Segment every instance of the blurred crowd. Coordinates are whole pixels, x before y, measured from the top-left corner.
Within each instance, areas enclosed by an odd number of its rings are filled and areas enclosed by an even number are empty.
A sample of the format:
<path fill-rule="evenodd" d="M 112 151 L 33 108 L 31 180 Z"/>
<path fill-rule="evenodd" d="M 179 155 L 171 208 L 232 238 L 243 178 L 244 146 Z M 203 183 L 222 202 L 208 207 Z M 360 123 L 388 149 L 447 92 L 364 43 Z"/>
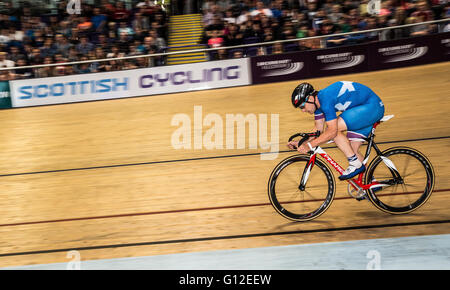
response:
<path fill-rule="evenodd" d="M 56 13 L 36 8 L 30 3 L 24 5 L 19 9 L 15 9 L 6 1 L 0 12 L 0 67 L 11 67 L 101 59 L 163 52 L 166 48 L 168 29 L 168 16 L 161 6 L 149 0 L 142 0 L 128 8 L 123 1 L 101 0 L 101 5 L 89 5 L 82 2 L 81 14 L 70 14 L 67 10 L 67 1 L 60 1 Z M 164 65 L 163 58 L 153 57 L 115 61 L 90 63 L 68 66 L 45 67 L 32 69 L 18 69 L 7 72 L 0 72 L 0 79 L 18 79 L 32 77 L 46 77 L 86 73 L 110 71 Z"/>
<path fill-rule="evenodd" d="M 217 50 L 210 54 L 210 59 L 223 59 L 315 49 L 419 35 L 450 30 L 448 25 L 425 24 L 407 28 L 368 33 L 364 30 L 428 21 L 450 17 L 448 0 L 381 0 L 378 13 L 373 13 L 373 1 L 331 0 L 212 0 L 194 2 L 203 15 L 204 32 L 201 41 L 206 47 L 220 47 L 294 39 L 298 41 L 250 47 L 246 49 Z M 0 14 L 0 68 L 90 60 L 158 53 L 167 50 L 169 17 L 166 10 L 155 1 L 151 0 L 126 1 L 94 0 L 101 5 L 89 5 L 82 2 L 81 14 L 67 13 L 67 0 L 60 1 L 56 11 L 50 12 L 41 10 L 26 2 L 21 8 L 14 9 L 8 1 L 1 1 Z M 17 79 L 33 77 L 45 77 L 149 67 L 165 65 L 164 57 L 145 57 L 132 59 L 85 63 L 74 65 L 0 71 L 0 80 Z M 335 36 L 339 32 L 357 32 L 351 35 Z M 330 36 L 319 39 L 304 39 L 311 36 L 324 36 Z"/>
<path fill-rule="evenodd" d="M 448 25 L 444 26 L 426 24 L 400 29 L 386 30 L 379 32 L 364 33 L 359 31 L 435 20 L 450 17 L 448 0 L 391 0 L 379 1 L 378 13 L 373 12 L 375 6 L 373 1 L 329 0 L 300 0 L 296 1 L 280 0 L 256 0 L 233 1 L 219 0 L 203 2 L 203 20 L 205 28 L 202 43 L 210 47 L 220 47 L 294 39 L 300 39 L 295 42 L 276 43 L 272 45 L 258 46 L 242 49 L 219 50 L 210 54 L 210 59 L 222 59 L 238 57 L 242 55 L 249 56 L 307 50 L 385 40 L 422 35 L 448 30 Z M 331 35 L 320 39 L 301 40 L 302 38 Z M 340 36 L 332 36 L 336 33 L 355 32 L 355 34 Z"/>

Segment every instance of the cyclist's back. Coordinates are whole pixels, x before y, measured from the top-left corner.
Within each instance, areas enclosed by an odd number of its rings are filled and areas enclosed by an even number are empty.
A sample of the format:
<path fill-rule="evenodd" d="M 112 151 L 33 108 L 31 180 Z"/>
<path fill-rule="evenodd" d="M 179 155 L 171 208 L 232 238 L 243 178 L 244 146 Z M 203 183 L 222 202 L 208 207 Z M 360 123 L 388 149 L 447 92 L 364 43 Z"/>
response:
<path fill-rule="evenodd" d="M 354 82 L 341 81 L 332 84 L 325 88 L 320 90 L 317 96 L 320 102 L 321 106 L 315 113 L 317 117 L 323 114 L 323 117 L 328 121 L 335 119 L 337 117 L 336 112 L 343 112 L 352 109 L 352 108 L 366 104 L 373 103 L 381 105 L 382 103 L 380 98 L 368 87 L 362 84 Z"/>

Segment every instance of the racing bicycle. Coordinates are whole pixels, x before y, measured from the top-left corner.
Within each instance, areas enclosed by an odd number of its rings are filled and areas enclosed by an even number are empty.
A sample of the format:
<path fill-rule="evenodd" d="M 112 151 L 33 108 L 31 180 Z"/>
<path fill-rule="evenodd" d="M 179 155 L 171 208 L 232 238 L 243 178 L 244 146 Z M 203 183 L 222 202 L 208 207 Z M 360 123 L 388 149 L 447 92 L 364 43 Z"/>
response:
<path fill-rule="evenodd" d="M 426 156 L 417 150 L 412 148 L 402 146 L 394 147 L 381 151 L 374 141 L 376 127 L 383 122 L 391 119 L 393 115 L 383 117 L 379 122 L 374 124 L 370 136 L 363 139 L 368 142 L 363 163 L 366 166 L 373 148 L 376 154 L 364 171 L 352 179 L 345 180 L 348 184 L 347 191 L 350 196 L 358 200 L 368 199 L 375 207 L 387 213 L 394 214 L 404 214 L 412 212 L 422 206 L 430 197 L 433 191 L 435 183 L 435 176 L 433 166 Z M 330 166 L 340 174 L 344 172 L 343 168 L 319 146 L 313 148 L 306 154 L 299 154 L 291 156 L 283 160 L 273 169 L 268 182 L 268 193 L 271 204 L 280 215 L 290 220 L 297 221 L 308 221 L 319 217 L 329 208 L 335 196 L 336 190 L 336 182 Z M 300 136 L 297 147 L 312 137 L 319 137 L 320 131 L 312 133 L 298 133 L 291 136 L 289 142 Z"/>

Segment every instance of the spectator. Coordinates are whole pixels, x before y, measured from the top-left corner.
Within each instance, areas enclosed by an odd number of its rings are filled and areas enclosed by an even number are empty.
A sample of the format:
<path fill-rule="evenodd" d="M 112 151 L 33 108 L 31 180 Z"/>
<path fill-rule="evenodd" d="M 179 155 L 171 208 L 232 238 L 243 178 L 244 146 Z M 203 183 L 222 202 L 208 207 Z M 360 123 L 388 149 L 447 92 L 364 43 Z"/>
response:
<path fill-rule="evenodd" d="M 252 16 L 256 16 L 260 14 L 264 14 L 269 17 L 273 17 L 272 11 L 270 9 L 266 8 L 263 2 L 261 1 L 257 1 L 256 4 L 256 8 L 252 11 L 251 11 L 250 15 Z"/>
<path fill-rule="evenodd" d="M 9 37 L 11 41 L 17 42 L 19 43 L 23 41 L 24 36 L 24 32 L 16 27 L 11 25 L 9 28 Z"/>
<path fill-rule="evenodd" d="M 113 45 L 111 49 L 111 53 L 110 51 L 106 56 L 108 58 L 115 58 L 119 57 L 120 50 L 118 46 L 117 45 Z"/>
<path fill-rule="evenodd" d="M 139 67 L 137 66 L 136 66 L 134 62 L 130 60 L 124 60 L 122 68 L 124 70 L 135 69 Z"/>
<path fill-rule="evenodd" d="M 281 43 L 277 42 L 278 43 L 273 44 L 272 49 L 272 54 L 281 54 L 285 51 L 283 51 L 283 47 Z"/>
<path fill-rule="evenodd" d="M 32 76 L 32 72 L 31 69 L 26 69 L 19 69 L 15 70 L 16 79 L 23 79 L 28 78 Z M 19 58 L 16 63 L 18 67 L 25 66 L 29 65 L 28 64 L 25 58 Z"/>
<path fill-rule="evenodd" d="M 121 1 L 117 1 L 116 4 L 113 14 L 112 19 L 116 22 L 128 22 L 130 16 L 130 12 L 124 7 L 124 3 Z"/>
<path fill-rule="evenodd" d="M 427 1 L 421 1 L 417 3 L 416 7 L 416 11 L 411 14 L 411 17 L 415 17 L 420 18 L 421 21 L 429 21 L 433 20 L 433 13 L 429 8 Z"/>
<path fill-rule="evenodd" d="M 82 17 L 82 22 L 77 25 L 77 27 L 81 33 L 89 33 L 93 27 L 93 24 L 88 17 Z"/>
<path fill-rule="evenodd" d="M 206 34 L 211 37 L 212 31 L 218 31 L 222 32 L 224 28 L 224 25 L 222 20 L 220 16 L 219 15 L 215 15 L 213 19 L 211 24 L 205 27 Z"/>
<path fill-rule="evenodd" d="M 149 30 L 150 28 L 149 18 L 147 17 L 143 17 L 142 13 L 139 12 L 135 14 L 135 18 L 132 22 L 132 27 L 134 31 L 139 30 Z"/>
<path fill-rule="evenodd" d="M 0 68 L 12 67 L 16 66 L 15 65 L 14 61 L 7 59 L 7 53 L 5 52 L 0 52 Z"/>
<path fill-rule="evenodd" d="M 142 51 L 140 51 L 136 45 L 131 44 L 130 46 L 129 44 L 129 51 L 128 56 L 133 56 L 142 55 Z"/>
<path fill-rule="evenodd" d="M 151 22 L 150 29 L 153 29 L 157 31 L 158 35 L 162 37 L 167 38 L 167 25 L 164 20 L 163 15 L 162 13 L 159 13 L 155 14 L 155 20 Z"/>
<path fill-rule="evenodd" d="M 282 32 L 282 39 L 284 40 L 288 39 L 292 39 L 296 38 L 295 32 L 294 31 L 293 24 L 290 22 L 284 24 Z"/>
<path fill-rule="evenodd" d="M 158 34 L 157 30 L 153 29 L 149 32 L 150 37 L 152 37 L 154 41 L 153 44 L 156 46 L 157 50 L 157 51 L 161 51 L 166 47 L 166 43 L 164 39 L 158 35 Z"/>
<path fill-rule="evenodd" d="M 41 52 L 39 48 L 33 48 L 29 59 L 31 64 L 34 65 L 42 64 L 44 60 L 44 59 L 41 54 Z"/>
<path fill-rule="evenodd" d="M 96 47 L 95 50 L 93 59 L 105 59 L 106 57 L 105 53 L 102 47 Z M 106 67 L 105 69 L 106 63 L 104 62 L 95 62 L 94 64 L 93 62 L 91 68 L 95 69 L 96 72 L 102 72 L 106 71 Z"/>
<path fill-rule="evenodd" d="M 410 27 L 410 36 L 420 36 L 429 34 L 430 30 L 430 26 L 426 24 L 420 24 L 422 25 L 417 25 Z M 426 17 L 423 15 L 416 17 L 411 17 L 407 19 L 407 23 L 419 23 L 424 21 L 422 20 Z"/>
<path fill-rule="evenodd" d="M 312 28 L 317 31 L 320 31 L 322 23 L 327 17 L 326 16 L 325 10 L 321 9 L 313 16 L 312 23 Z"/>
<path fill-rule="evenodd" d="M 141 57 L 136 59 L 137 63 L 137 67 L 140 68 L 145 68 L 149 67 L 149 60 L 148 62 L 149 58 L 147 57 Z"/>
<path fill-rule="evenodd" d="M 390 1 L 382 1 L 381 4 L 381 8 L 379 12 L 379 15 L 382 16 L 391 16 L 392 12 L 393 14 L 393 9 Z"/>
<path fill-rule="evenodd" d="M 227 55 L 228 53 L 226 49 L 221 49 L 217 51 L 217 60 L 224 60 L 228 59 Z"/>
<path fill-rule="evenodd" d="M 332 6 L 332 12 L 328 14 L 328 18 L 330 19 L 332 23 L 338 23 L 344 16 L 344 15 L 341 11 L 341 6 L 338 4 L 336 4 Z"/>
<path fill-rule="evenodd" d="M 322 24 L 321 26 L 320 33 L 322 35 L 328 35 L 336 33 L 336 28 L 334 24 L 328 19 L 325 19 Z"/>
<path fill-rule="evenodd" d="M 300 42 L 300 47 L 304 50 L 309 50 L 320 49 L 321 47 L 321 43 L 320 39 L 316 38 L 312 39 L 308 39 L 302 40 Z M 307 33 L 307 37 L 312 37 L 317 36 L 317 33 L 313 28 L 309 29 Z"/>
<path fill-rule="evenodd" d="M 70 43 L 74 45 L 75 45 L 79 44 L 80 40 L 80 36 L 78 32 L 79 32 L 78 28 L 75 27 L 71 29 L 71 33 L 69 38 L 68 38 Z"/>
<path fill-rule="evenodd" d="M 89 73 L 93 72 L 91 64 L 87 63 L 82 63 L 78 65 L 77 64 L 77 68 L 76 73 L 81 74 Z M 85 61 L 90 59 L 86 56 L 82 56 L 80 60 L 81 61 Z"/>
<path fill-rule="evenodd" d="M 94 49 L 94 45 L 91 43 L 89 41 L 87 36 L 82 36 L 80 39 L 80 43 L 77 45 L 76 46 L 77 51 L 81 54 L 85 55 L 87 54 Z"/>
<path fill-rule="evenodd" d="M 227 46 L 232 46 L 241 45 L 242 43 L 243 35 L 239 30 L 239 26 L 235 24 L 231 24 L 229 27 L 229 30 L 227 35 L 225 35 L 224 40 L 224 45 Z"/>
<path fill-rule="evenodd" d="M 52 38 L 46 38 L 44 44 L 40 49 L 41 50 L 41 54 L 44 58 L 46 57 L 50 57 L 54 55 L 56 51 L 55 47 L 54 47 Z"/>
<path fill-rule="evenodd" d="M 280 17 L 282 12 L 283 0 L 277 0 L 275 1 L 271 1 L 270 6 L 271 4 L 270 10 L 271 8 L 272 16 L 272 17 L 277 18 L 279 18 Z"/>
<path fill-rule="evenodd" d="M 101 34 L 98 36 L 97 45 L 100 47 L 104 50 L 107 51 L 109 51 L 112 45 L 112 43 L 110 39 L 104 34 Z"/>
<path fill-rule="evenodd" d="M 18 46 L 11 46 L 10 49 L 10 53 L 7 58 L 15 63 L 20 59 L 24 59 L 26 58 L 24 54 L 22 54 Z"/>
<path fill-rule="evenodd" d="M 61 34 L 67 38 L 71 35 L 70 21 L 61 21 L 56 31 L 57 34 Z"/>
<path fill-rule="evenodd" d="M 128 53 L 129 45 L 129 43 L 132 38 L 125 32 L 121 32 L 119 38 L 115 43 L 115 45 L 119 48 L 119 52 L 126 54 Z"/>
<path fill-rule="evenodd" d="M 308 32 L 308 26 L 306 25 L 304 25 L 300 27 L 301 28 L 297 30 L 297 32 L 296 37 L 298 38 L 302 38 L 306 37 L 306 36 Z"/>
<path fill-rule="evenodd" d="M 242 50 L 236 50 L 235 52 L 234 50 L 233 57 L 235 59 L 241 58 L 243 57 L 243 53 Z"/>
<path fill-rule="evenodd" d="M 101 8 L 96 7 L 95 9 L 94 7 L 94 14 L 91 19 L 93 29 L 97 32 L 99 33 L 103 32 L 106 27 L 107 21 L 107 16 L 102 12 Z"/>
<path fill-rule="evenodd" d="M 46 67 L 44 67 L 36 68 L 34 72 L 35 77 L 39 78 L 50 77 L 54 76 L 54 67 L 50 66 Z M 53 64 L 53 58 L 50 56 L 48 56 L 44 58 L 44 63 L 42 64 Z"/>
<path fill-rule="evenodd" d="M 268 42 L 273 41 L 275 40 L 274 35 L 274 34 L 271 27 L 269 27 L 264 29 L 264 37 L 263 42 Z"/>
<path fill-rule="evenodd" d="M 244 41 L 245 43 L 245 39 L 254 39 L 249 42 L 253 43 L 260 42 L 263 40 L 263 31 L 259 22 L 250 22 L 248 23 L 252 25 L 248 27 L 247 28 L 244 32 Z"/>
<path fill-rule="evenodd" d="M 406 22 L 406 13 L 404 8 L 400 6 L 401 7 L 397 7 L 393 17 L 394 17 L 395 21 L 395 25 L 404 25 Z"/>
<path fill-rule="evenodd" d="M 212 30 L 212 35 L 208 42 L 209 47 L 213 48 L 222 47 L 224 43 L 224 39 L 221 36 L 218 30 L 214 30 L 213 32 Z"/>
<path fill-rule="evenodd" d="M 129 37 L 131 37 L 134 33 L 133 29 L 129 26 L 128 26 L 126 22 L 120 22 L 118 30 L 118 34 L 119 36 L 123 33 L 124 33 Z"/>
<path fill-rule="evenodd" d="M 56 43 L 54 44 L 55 52 L 55 53 L 59 53 L 66 57 L 68 56 L 68 53 L 71 47 L 73 47 L 73 46 L 63 34 L 57 34 L 55 37 Z"/>
<path fill-rule="evenodd" d="M 347 43 L 352 44 L 358 44 L 367 41 L 367 34 L 363 33 L 356 33 L 347 36 Z M 354 28 L 353 26 L 352 32 L 357 32 L 362 30 L 356 26 Z M 373 41 L 373 38 L 372 39 Z"/>
<path fill-rule="evenodd" d="M 380 28 L 378 26 L 378 22 L 376 17 L 369 17 L 367 20 L 367 24 L 365 28 L 363 29 L 368 30 Z M 376 31 L 372 31 L 374 32 L 369 32 L 365 34 L 368 41 L 377 41 L 378 39 L 378 32 Z"/>
<path fill-rule="evenodd" d="M 8 29 L 3 28 L 3 29 L 0 30 L 0 44 L 8 44 L 11 40 L 10 36 L 9 38 L 9 33 Z"/>
<path fill-rule="evenodd" d="M 203 25 L 206 27 L 214 23 L 214 19 L 220 18 L 218 19 L 222 19 L 222 14 L 219 9 L 219 6 L 217 5 L 212 5 L 210 9 L 208 9 L 206 14 L 203 15 Z"/>
<path fill-rule="evenodd" d="M 338 36 L 332 36 L 325 39 L 326 43 L 326 47 L 335 47 L 347 44 L 349 37 L 350 36 L 345 35 L 342 35 Z M 336 30 L 337 34 L 343 32 L 339 29 Z"/>
<path fill-rule="evenodd" d="M 236 24 L 240 25 L 245 23 L 246 22 L 251 19 L 251 15 L 247 7 L 243 7 L 243 8 L 240 15 L 237 17 Z"/>
<path fill-rule="evenodd" d="M 232 24 L 236 24 L 237 23 L 237 19 L 233 14 L 233 10 L 230 8 L 226 10 L 224 19 L 222 19 L 228 23 Z"/>
<path fill-rule="evenodd" d="M 71 47 L 70 49 L 69 47 L 69 50 L 67 58 L 68 62 L 74 62 L 79 60 L 78 53 L 77 49 L 75 47 Z"/>

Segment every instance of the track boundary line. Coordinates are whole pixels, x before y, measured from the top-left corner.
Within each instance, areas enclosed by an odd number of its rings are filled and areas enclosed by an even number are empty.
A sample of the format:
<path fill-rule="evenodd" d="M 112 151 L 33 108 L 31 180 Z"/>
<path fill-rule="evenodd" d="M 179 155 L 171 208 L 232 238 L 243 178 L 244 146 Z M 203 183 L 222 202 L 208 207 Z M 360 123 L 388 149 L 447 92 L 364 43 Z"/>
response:
<path fill-rule="evenodd" d="M 21 252 L 7 253 L 0 254 L 1 257 L 28 255 L 43 254 L 63 252 L 67 252 L 73 250 L 81 251 L 88 250 L 93 250 L 113 248 L 133 247 L 140 246 L 147 246 L 165 244 L 186 243 L 233 239 L 252 238 L 270 236 L 279 236 L 297 234 L 319 233 L 324 232 L 349 231 L 353 230 L 368 229 L 394 227 L 413 226 L 450 223 L 450 220 L 436 220 L 432 221 L 412 222 L 406 223 L 386 224 L 345 227 L 337 228 L 318 229 L 294 231 L 276 232 L 262 233 L 235 235 L 185 239 L 169 240 L 134 243 L 128 243 L 104 245 L 81 247 L 68 248 Z"/>
<path fill-rule="evenodd" d="M 270 206 L 272 203 L 258 203 L 256 204 L 233 205 L 225 206 L 209 207 L 173 210 L 159 211 L 149 212 L 129 213 L 112 215 L 96 216 L 84 217 L 61 219 L 49 220 L 35 221 L 23 222 L 4 224 L 0 224 L 0 227 L 7 227 L 29 225 L 50 223 L 67 222 L 79 221 L 88 220 L 103 219 L 114 218 L 129 217 L 140 216 L 152 215 L 163 214 L 169 214 L 202 211 L 217 210 L 230 209 L 251 207 L 266 206 Z M 353 197 L 347 196 L 341 197 L 335 197 L 333 201 L 340 200 L 354 199 Z M 440 192 L 449 192 L 450 188 L 448 189 L 444 189 L 434 190 L 433 193 Z"/>
<path fill-rule="evenodd" d="M 239 157 L 253 156 L 257 155 L 266 154 L 272 154 L 276 153 L 280 154 L 285 153 L 295 153 L 291 150 L 283 150 L 285 151 L 273 152 L 263 152 L 251 153 L 239 154 L 225 155 L 190 158 L 169 160 L 153 161 L 134 163 L 130 163 L 111 165 L 105 165 L 88 167 L 76 168 L 63 169 L 40 171 L 17 173 L 4 174 L 0 174 L 0 178 L 5 177 L 19 176 L 28 175 L 66 172 L 77 171 L 90 170 L 111 168 L 126 167 L 168 163 L 183 162 L 204 160 L 215 159 L 219 159 Z M 434 137 L 414 139 L 404 140 L 391 141 L 377 142 L 377 144 L 386 144 L 407 142 L 428 141 L 432 140 L 449 139 L 450 136 L 440 136 L 438 137 Z M 326 147 L 323 147 L 323 149 L 328 149 L 337 148 L 337 146 L 330 146 Z"/>

